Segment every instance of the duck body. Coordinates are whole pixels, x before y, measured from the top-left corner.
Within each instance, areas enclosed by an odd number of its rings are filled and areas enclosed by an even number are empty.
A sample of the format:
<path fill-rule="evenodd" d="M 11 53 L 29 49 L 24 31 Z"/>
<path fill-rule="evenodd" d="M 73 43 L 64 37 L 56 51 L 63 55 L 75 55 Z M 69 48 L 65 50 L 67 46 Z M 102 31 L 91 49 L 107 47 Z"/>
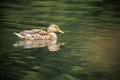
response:
<path fill-rule="evenodd" d="M 19 33 L 13 33 L 16 35 L 21 39 L 24 40 L 50 40 L 57 39 L 57 37 L 56 33 L 49 33 L 49 32 L 37 29 L 34 29 L 30 30 L 26 30 Z"/>
<path fill-rule="evenodd" d="M 56 40 L 57 38 L 57 36 L 55 32 L 57 32 L 64 33 L 64 32 L 60 30 L 60 29 L 57 25 L 53 24 L 51 24 L 48 28 L 48 30 L 46 31 L 38 29 L 26 30 L 23 31 L 19 33 L 15 33 L 15 32 L 13 33 L 21 39 L 24 40 Z"/>

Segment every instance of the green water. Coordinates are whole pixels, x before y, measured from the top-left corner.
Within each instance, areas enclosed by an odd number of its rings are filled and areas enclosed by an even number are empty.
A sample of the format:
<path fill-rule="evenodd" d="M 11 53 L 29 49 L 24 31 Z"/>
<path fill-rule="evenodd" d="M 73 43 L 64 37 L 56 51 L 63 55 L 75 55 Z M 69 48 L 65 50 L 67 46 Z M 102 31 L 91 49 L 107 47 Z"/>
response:
<path fill-rule="evenodd" d="M 119 0 L 112 0 L 58 0 L 3 0 L 0 4 L 0 80 L 119 80 L 120 78 L 120 43 L 119 45 L 120 39 L 120 16 L 119 7 L 120 9 Z M 66 34 L 61 34 L 57 33 L 58 37 L 57 44 L 64 43 L 64 45 L 60 46 L 58 51 L 49 51 L 48 46 L 33 48 L 24 48 L 24 46 L 15 47 L 14 44 L 20 41 L 12 32 L 19 32 L 28 29 L 46 29 L 52 23 L 57 24 Z"/>

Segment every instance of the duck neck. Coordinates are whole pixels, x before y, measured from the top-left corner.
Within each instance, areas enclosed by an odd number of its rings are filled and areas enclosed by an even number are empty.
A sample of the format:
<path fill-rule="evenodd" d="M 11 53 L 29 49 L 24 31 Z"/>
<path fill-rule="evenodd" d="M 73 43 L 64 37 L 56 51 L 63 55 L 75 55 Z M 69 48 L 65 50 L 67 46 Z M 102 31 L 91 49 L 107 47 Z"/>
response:
<path fill-rule="evenodd" d="M 56 33 L 52 32 L 50 33 L 48 33 L 52 36 L 52 40 L 57 40 L 57 36 Z"/>
<path fill-rule="evenodd" d="M 52 32 L 48 27 L 47 32 L 52 33 Z"/>

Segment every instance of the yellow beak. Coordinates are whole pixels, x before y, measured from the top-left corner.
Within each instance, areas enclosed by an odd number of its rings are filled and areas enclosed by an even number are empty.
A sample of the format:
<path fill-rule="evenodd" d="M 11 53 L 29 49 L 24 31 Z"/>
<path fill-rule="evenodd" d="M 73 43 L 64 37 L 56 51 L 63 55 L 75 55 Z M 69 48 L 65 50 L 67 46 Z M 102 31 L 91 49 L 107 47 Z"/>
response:
<path fill-rule="evenodd" d="M 64 34 L 64 32 L 62 30 L 58 29 L 57 32 Z"/>

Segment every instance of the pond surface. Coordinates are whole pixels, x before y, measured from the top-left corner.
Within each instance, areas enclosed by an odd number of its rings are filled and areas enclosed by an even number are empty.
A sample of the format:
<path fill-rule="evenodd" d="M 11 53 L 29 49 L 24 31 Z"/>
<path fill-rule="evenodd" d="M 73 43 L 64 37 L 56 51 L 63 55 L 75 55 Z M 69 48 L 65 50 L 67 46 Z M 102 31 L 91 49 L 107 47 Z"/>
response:
<path fill-rule="evenodd" d="M 119 45 L 120 39 L 120 16 L 119 7 L 120 9 L 119 1 L 115 0 L 114 1 L 110 0 L 2 0 L 0 6 L 0 38 L 0 80 L 119 80 L 120 78 L 120 43 Z M 58 47 L 56 51 L 51 51 L 47 45 L 42 47 L 38 46 L 38 47 L 32 46 L 44 42 L 32 42 L 35 44 L 25 44 L 18 39 L 12 32 L 20 32 L 27 29 L 41 29 L 46 30 L 48 26 L 53 23 L 56 24 L 66 33 L 62 34 L 57 33 L 58 37 L 57 44 L 65 44 Z M 14 46 L 19 43 L 22 43 L 22 46 L 16 47 Z M 27 48 L 24 46 L 29 45 Z"/>

